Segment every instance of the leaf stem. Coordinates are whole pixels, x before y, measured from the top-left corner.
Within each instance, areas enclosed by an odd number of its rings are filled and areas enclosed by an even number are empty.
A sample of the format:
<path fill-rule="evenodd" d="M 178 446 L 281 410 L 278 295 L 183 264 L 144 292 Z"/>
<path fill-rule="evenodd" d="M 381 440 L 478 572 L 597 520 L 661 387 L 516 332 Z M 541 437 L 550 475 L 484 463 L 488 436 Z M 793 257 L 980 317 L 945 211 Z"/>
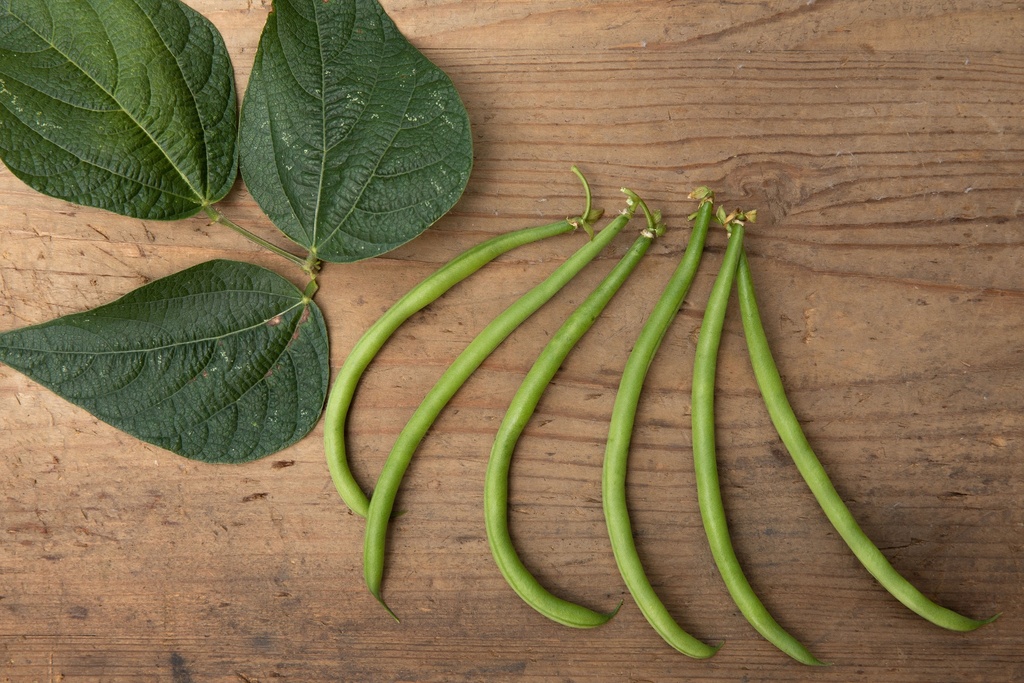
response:
<path fill-rule="evenodd" d="M 310 264 L 309 259 L 291 253 L 269 242 L 230 220 L 213 207 L 208 205 L 203 208 L 213 222 L 226 226 L 247 239 L 298 265 L 315 279 L 315 271 L 314 264 Z"/>

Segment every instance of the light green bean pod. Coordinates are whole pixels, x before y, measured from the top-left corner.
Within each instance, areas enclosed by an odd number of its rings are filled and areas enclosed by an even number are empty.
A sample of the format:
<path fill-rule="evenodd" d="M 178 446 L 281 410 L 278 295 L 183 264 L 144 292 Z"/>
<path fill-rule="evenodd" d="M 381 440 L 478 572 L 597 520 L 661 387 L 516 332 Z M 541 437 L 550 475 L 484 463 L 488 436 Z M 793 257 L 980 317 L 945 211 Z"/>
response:
<path fill-rule="evenodd" d="M 744 253 L 740 260 L 737 281 L 737 290 L 745 337 L 756 379 L 772 422 L 802 476 L 830 522 L 863 566 L 884 588 L 909 609 L 934 624 L 953 631 L 971 631 L 996 619 L 998 615 L 982 620 L 977 620 L 963 616 L 930 600 L 900 574 L 861 529 L 835 488 L 809 443 L 788 400 L 760 318 L 749 264 Z"/>
<path fill-rule="evenodd" d="M 509 532 L 508 509 L 508 477 L 514 451 L 521 435 L 534 412 L 545 390 L 574 346 L 591 327 L 646 253 L 655 235 L 651 229 L 645 229 L 622 259 L 610 273 L 565 321 L 541 352 L 514 396 L 497 432 L 488 462 L 483 496 L 485 524 L 489 545 L 496 564 L 509 585 L 533 609 L 557 623 L 576 628 L 592 628 L 606 623 L 617 611 L 601 613 L 558 597 L 547 590 L 525 566 L 515 548 Z"/>
<path fill-rule="evenodd" d="M 692 445 L 700 513 L 715 563 L 734 602 L 747 620 L 763 637 L 794 659 L 808 665 L 823 665 L 801 643 L 779 625 L 756 595 L 745 576 L 732 545 L 722 499 L 716 461 L 714 401 L 717 359 L 727 307 L 743 247 L 744 229 L 742 223 L 731 223 L 731 237 L 718 275 L 711 291 L 697 340 L 692 383 Z"/>
<path fill-rule="evenodd" d="M 635 602 L 649 623 L 666 642 L 680 652 L 694 658 L 708 658 L 715 654 L 720 647 L 707 645 L 684 631 L 671 615 L 649 581 L 638 554 L 632 532 L 626 497 L 626 481 L 629 451 L 638 403 L 649 368 L 666 332 L 680 309 L 700 263 L 713 207 L 712 198 L 709 194 L 698 209 L 685 253 L 644 326 L 626 362 L 612 411 L 602 475 L 602 498 L 607 527 L 618 570 Z"/>

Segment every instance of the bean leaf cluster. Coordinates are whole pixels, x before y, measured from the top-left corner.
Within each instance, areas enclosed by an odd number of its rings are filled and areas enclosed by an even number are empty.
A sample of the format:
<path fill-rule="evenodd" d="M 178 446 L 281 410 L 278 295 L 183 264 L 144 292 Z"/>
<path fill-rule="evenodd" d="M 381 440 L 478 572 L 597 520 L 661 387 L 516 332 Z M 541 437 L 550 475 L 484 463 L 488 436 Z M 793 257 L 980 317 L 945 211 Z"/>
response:
<path fill-rule="evenodd" d="M 202 214 L 292 261 L 309 275 L 309 285 L 302 291 L 271 270 L 245 263 L 217 259 L 158 279 L 112 303 L 32 327 L 0 333 L 0 360 L 122 431 L 183 456 L 209 462 L 243 462 L 272 454 L 308 434 L 322 413 L 329 377 L 327 329 L 313 297 L 321 261 L 350 262 L 380 255 L 416 237 L 452 208 L 467 184 L 473 160 L 468 115 L 449 77 L 404 38 L 376 0 L 277 0 L 263 30 L 240 107 L 232 61 L 221 34 L 208 19 L 178 0 L 1 0 L 0 5 L 0 157 L 11 172 L 35 190 L 62 200 L 145 220 L 174 221 Z M 238 175 L 271 222 L 302 251 L 286 251 L 232 221 L 216 206 L 237 183 Z"/>

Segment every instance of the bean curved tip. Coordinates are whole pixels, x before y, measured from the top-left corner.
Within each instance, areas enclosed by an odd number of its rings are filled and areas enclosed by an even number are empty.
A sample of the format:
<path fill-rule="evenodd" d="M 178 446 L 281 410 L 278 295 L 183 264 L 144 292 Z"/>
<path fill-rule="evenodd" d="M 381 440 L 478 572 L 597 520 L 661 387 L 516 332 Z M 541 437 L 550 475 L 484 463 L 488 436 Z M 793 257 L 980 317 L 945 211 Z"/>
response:
<path fill-rule="evenodd" d="M 582 627 L 591 627 L 604 625 L 616 616 L 622 607 L 624 601 L 621 599 L 611 612 L 597 612 L 595 613 L 601 617 L 600 621 L 591 624 L 587 624 Z"/>
<path fill-rule="evenodd" d="M 981 627 L 992 623 L 1000 617 L 1002 613 L 1000 612 L 988 617 L 980 620 L 968 619 L 968 623 L 964 629 L 956 629 L 964 632 L 969 632 L 977 629 Z"/>
<path fill-rule="evenodd" d="M 373 596 L 378 602 L 391 616 L 395 621 L 400 623 L 400 619 L 397 615 L 387 604 L 383 599 L 382 595 L 378 592 L 371 591 L 370 591 Z"/>
<path fill-rule="evenodd" d="M 684 654 L 694 659 L 702 660 L 710 658 L 717 654 L 720 649 L 725 645 L 725 641 L 716 644 L 710 645 L 701 643 L 705 646 L 699 650 L 691 651 L 683 651 Z"/>
<path fill-rule="evenodd" d="M 783 652 L 796 661 L 802 664 L 809 666 L 823 667 L 833 665 L 829 662 L 823 662 L 813 655 L 810 650 L 791 637 L 781 641 L 775 640 L 765 637 Z M 786 640 L 790 640 L 787 644 Z"/>
<path fill-rule="evenodd" d="M 823 667 L 829 667 L 833 665 L 832 662 L 825 662 L 818 659 L 807 651 L 800 653 L 793 653 L 787 652 L 792 658 L 801 663 L 808 666 Z"/>

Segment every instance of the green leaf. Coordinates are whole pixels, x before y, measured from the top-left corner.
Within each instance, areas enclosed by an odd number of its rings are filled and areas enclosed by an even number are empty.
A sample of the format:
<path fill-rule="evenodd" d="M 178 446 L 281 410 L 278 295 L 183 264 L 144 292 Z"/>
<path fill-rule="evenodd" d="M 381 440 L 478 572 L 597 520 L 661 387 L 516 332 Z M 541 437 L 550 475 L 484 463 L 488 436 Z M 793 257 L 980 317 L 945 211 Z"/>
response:
<path fill-rule="evenodd" d="M 276 0 L 263 32 L 242 107 L 239 162 L 249 191 L 278 228 L 321 260 L 347 262 L 379 255 L 414 238 L 447 212 L 462 195 L 472 166 L 472 145 L 468 115 L 450 79 L 404 38 L 376 0 Z"/>
<path fill-rule="evenodd" d="M 43 324 L 0 334 L 0 360 L 108 423 L 136 437 L 189 458 L 212 462 L 242 462 L 270 455 L 303 437 L 317 422 L 325 400 L 329 375 L 327 334 L 319 308 L 288 281 L 265 269 L 251 264 L 222 260 L 208 262 L 153 282 L 113 302 L 87 312 L 69 315 Z"/>
<path fill-rule="evenodd" d="M 0 0 L 0 157 L 16 176 L 38 191 L 79 204 L 98 207 L 129 216 L 148 219 L 176 219 L 191 215 L 227 194 L 236 177 L 237 102 L 233 70 L 221 35 L 207 19 L 177 0 Z"/>

